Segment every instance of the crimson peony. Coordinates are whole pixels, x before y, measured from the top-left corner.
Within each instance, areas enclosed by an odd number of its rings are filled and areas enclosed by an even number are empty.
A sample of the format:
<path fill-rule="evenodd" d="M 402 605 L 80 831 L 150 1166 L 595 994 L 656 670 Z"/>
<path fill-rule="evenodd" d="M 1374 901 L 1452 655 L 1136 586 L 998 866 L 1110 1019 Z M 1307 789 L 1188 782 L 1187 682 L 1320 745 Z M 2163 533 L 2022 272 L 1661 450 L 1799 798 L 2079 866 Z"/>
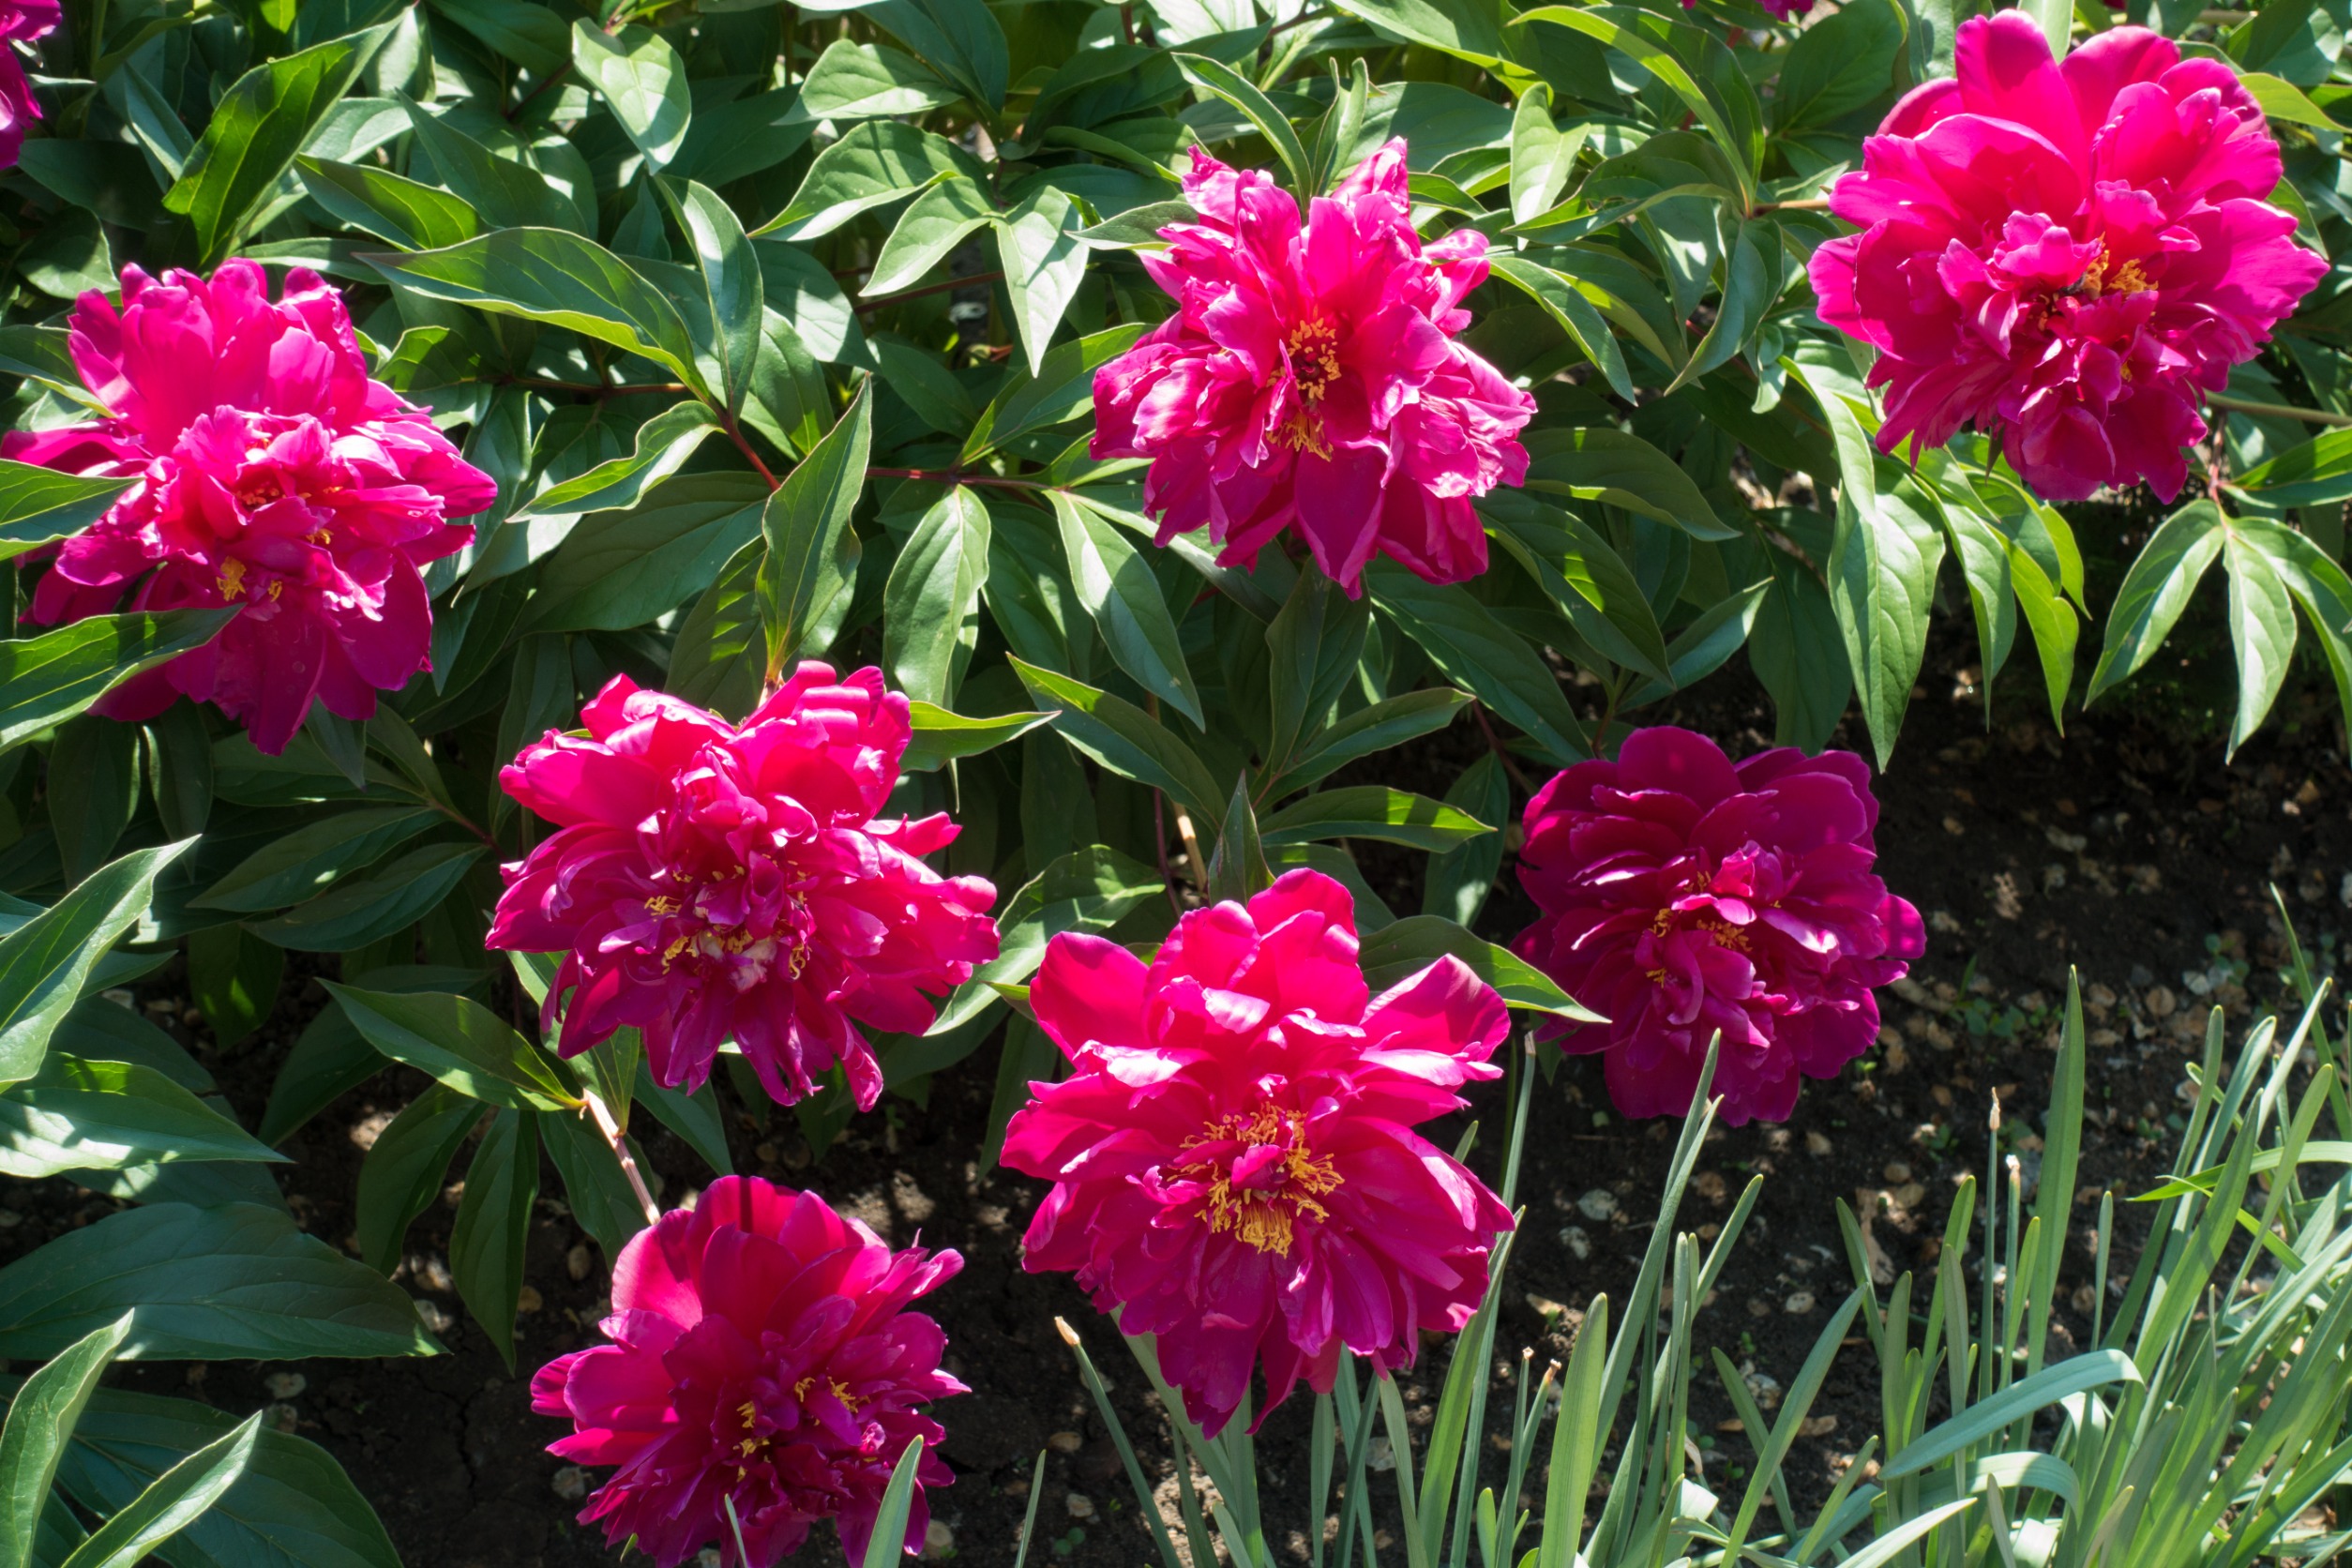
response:
<path fill-rule="evenodd" d="M 834 1518 L 851 1561 L 862 1560 L 891 1470 L 915 1436 L 927 1445 L 917 1477 L 923 1485 L 951 1485 L 954 1473 L 931 1453 L 944 1430 L 915 1407 L 967 1389 L 939 1365 L 946 1339 L 932 1318 L 905 1308 L 961 1269 L 958 1253 L 894 1250 L 863 1225 L 838 1215 L 820 1199 L 752 1177 L 716 1180 L 691 1211 L 672 1211 L 625 1245 L 613 1270 L 611 1314 L 600 1326 L 612 1342 L 568 1353 L 542 1367 L 532 1382 L 534 1410 L 575 1424 L 550 1450 L 579 1464 L 619 1467 L 579 1517 L 601 1525 L 612 1547 L 633 1541 L 660 1568 L 674 1568 L 712 1543 L 731 1568 L 767 1568 L 800 1546 L 814 1521 Z M 924 1541 L 928 1507 L 918 1485 L 907 1526 L 908 1550 Z M 736 1551 L 730 1501 L 750 1560 Z"/>
<path fill-rule="evenodd" d="M 501 773 L 508 794 L 561 829 L 503 872 L 507 882 L 488 937 L 491 948 L 566 952 L 544 1005 L 563 1020 L 562 1051 L 575 1055 L 628 1025 L 642 1030 L 649 1066 L 663 1085 L 700 1087 L 721 1043 L 732 1037 L 776 1100 L 789 1105 L 815 1092 L 814 1077 L 841 1063 L 859 1108 L 870 1108 L 883 1086 L 880 1067 L 858 1025 L 919 1034 L 936 1016 L 928 992 L 950 990 L 998 952 L 990 883 L 976 878 L 942 879 L 919 858 L 946 848 L 958 831 L 945 816 L 880 820 L 911 735 L 908 702 L 870 667 L 837 681 L 830 666 L 807 661 L 740 726 L 617 675 L 581 712 L 587 736 L 549 732 Z"/>
<path fill-rule="evenodd" d="M 1569 1051 L 1604 1051 L 1610 1098 L 1626 1116 L 1682 1115 L 1689 1108 L 1711 1037 L 1723 1033 L 1714 1087 L 1728 1124 L 1785 1120 L 1795 1107 L 1801 1075 L 1828 1078 L 1875 1041 L 1879 1017 L 1872 988 L 1902 977 L 1925 944 L 1918 912 L 1872 875 L 1877 806 L 1862 760 L 1843 750 L 1810 758 L 1792 748 L 1771 749 L 1734 766 L 1710 738 L 1683 730 L 1662 726 L 1633 731 L 1615 761 L 1586 761 L 1556 776 L 1528 805 L 1519 876 L 1543 912 L 1514 947 L 1610 1023 L 1569 1029 L 1561 1042 Z"/>
<path fill-rule="evenodd" d="M 1351 897 L 1340 883 L 1314 870 L 1293 870 L 1244 905 L 1229 902 L 1185 914 L 1148 966 L 1113 942 L 1079 934 L 1053 938 L 1030 995 L 1039 1023 L 1075 1067 L 1064 1082 L 1039 1085 L 1007 1128 L 1003 1163 L 1055 1183 L 1025 1236 L 1025 1268 L 1072 1271 L 1128 1334 L 1157 1334 L 1159 1366 L 1208 1434 L 1220 1432 L 1247 1394 L 1253 1364 L 1263 1356 L 1272 1410 L 1304 1375 L 1317 1390 L 1330 1390 L 1344 1349 L 1392 1368 L 1410 1364 L 1421 1330 L 1459 1331 L 1484 1296 L 1490 1244 L 1512 1221 L 1495 1196 L 1460 1164 L 1410 1129 L 1461 1107 L 1460 1085 L 1500 1074 L 1486 1060 L 1508 1031 L 1504 1003 L 1460 961 L 1448 956 L 1374 999 L 1360 969 Z"/>
<path fill-rule="evenodd" d="M 0 0 L 0 171 L 16 167 L 28 123 L 44 117 L 33 92 L 23 61 L 9 44 L 34 42 L 54 31 L 61 19 L 61 0 Z"/>
<path fill-rule="evenodd" d="M 71 351 L 83 378 L 111 418 L 0 439 L 0 457 L 81 474 L 136 476 L 139 481 L 93 526 L 65 542 L 34 594 L 29 618 L 45 624 L 83 618 L 129 609 L 240 608 L 214 641 L 116 688 L 98 710 L 126 720 L 153 716 L 183 692 L 243 722 L 260 751 L 280 753 L 317 701 L 350 719 L 372 716 L 378 689 L 396 689 L 427 666 L 432 615 L 419 566 L 465 547 L 475 531 L 445 520 L 484 510 L 495 498 L 494 481 L 464 461 L 429 415 L 369 377 L 339 290 L 307 269 L 292 269 L 281 299 L 273 305 L 262 266 L 244 260 L 226 262 L 209 280 L 175 270 L 158 282 L 134 266 L 124 271 L 121 310 L 98 293 L 83 294 L 72 315 Z"/>
<path fill-rule="evenodd" d="M 1207 526 L 1227 565 L 1244 565 L 1283 530 L 1295 525 L 1324 572 L 1356 595 L 1366 562 L 1383 552 L 1432 582 L 1459 581 L 1485 570 L 1487 548 L 1470 498 L 1524 480 L 1529 459 L 1515 436 L 1532 415 L 1535 401 L 1453 338 L 1470 323 L 1460 301 L 1486 277 L 1485 236 L 1463 228 L 1425 248 L 1411 225 L 1403 141 L 1391 141 L 1301 218 L 1296 202 L 1261 171 L 1236 171 L 1196 150 L 1183 187 L 1199 219 L 1161 230 L 1170 249 L 1139 259 L 1179 309 L 1094 377 L 1095 458 L 1149 458 L 1145 508 L 1160 520 L 1160 542 Z"/>
<path fill-rule="evenodd" d="M 2220 390 L 2328 268 L 2325 260 L 2293 244 L 2294 218 L 2266 201 L 2281 178 L 2281 156 L 2259 106 L 2223 60 L 2183 57 L 2174 43 L 2142 27 L 2117 26 L 2054 64 L 2039 23 L 2014 9 L 1965 22 L 1956 35 L 1956 80 L 1928 83 L 1904 97 L 1864 148 L 1864 167 L 1832 188 L 1831 209 L 1864 231 L 1820 246 L 1809 265 L 1821 320 L 1881 350 L 1869 382 L 1888 389 L 1879 448 L 1942 445 L 1966 422 L 1998 437 L 2009 460 L 2043 498 L 2068 502 L 2145 479 L 2168 502 L 2187 477 L 2181 447 L 2205 436 L 2200 390 Z"/>

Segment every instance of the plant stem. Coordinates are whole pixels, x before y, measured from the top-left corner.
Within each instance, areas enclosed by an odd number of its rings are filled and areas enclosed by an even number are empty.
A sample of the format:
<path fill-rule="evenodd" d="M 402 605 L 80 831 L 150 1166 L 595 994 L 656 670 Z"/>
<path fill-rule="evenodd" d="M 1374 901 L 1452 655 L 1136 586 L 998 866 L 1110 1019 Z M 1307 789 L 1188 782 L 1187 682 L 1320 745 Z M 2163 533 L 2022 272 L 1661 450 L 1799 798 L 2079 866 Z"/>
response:
<path fill-rule="evenodd" d="M 749 462 L 772 492 L 779 489 L 779 482 L 744 435 L 736 416 L 731 412 L 722 411 L 722 429 L 736 447 Z"/>
<path fill-rule="evenodd" d="M 1827 198 L 1810 198 L 1756 204 L 1751 210 L 1751 215 L 1778 211 L 1815 211 L 1827 210 L 1829 204 Z"/>
<path fill-rule="evenodd" d="M 1483 702 L 1473 701 L 1470 706 L 1477 722 L 1492 752 L 1514 783 L 1524 792 L 1531 797 L 1536 792 L 1536 788 L 1509 754 L 1491 724 Z"/>
<path fill-rule="evenodd" d="M 991 270 L 946 279 L 878 296 L 861 302 L 853 308 L 861 313 L 878 309 L 894 303 L 972 285 L 991 282 L 1002 279 L 1004 276 L 1002 270 Z"/>
<path fill-rule="evenodd" d="M 607 397 L 643 394 L 680 394 L 689 390 L 683 383 L 616 384 L 575 382 L 526 376 L 494 377 L 496 384 L 519 386 L 535 390 L 581 394 Z"/>
<path fill-rule="evenodd" d="M 627 1145 L 624 1132 L 600 1096 L 593 1088 L 584 1091 L 585 1105 L 601 1136 L 611 1150 L 621 1169 L 638 1199 L 649 1227 L 656 1225 L 661 1217 L 661 1211 Z"/>
<path fill-rule="evenodd" d="M 2291 419 L 2306 423 L 2341 428 L 2352 427 L 2352 416 L 2317 410 L 2241 399 L 2224 394 L 2209 392 L 2206 399 L 2212 406 L 2258 415 Z"/>

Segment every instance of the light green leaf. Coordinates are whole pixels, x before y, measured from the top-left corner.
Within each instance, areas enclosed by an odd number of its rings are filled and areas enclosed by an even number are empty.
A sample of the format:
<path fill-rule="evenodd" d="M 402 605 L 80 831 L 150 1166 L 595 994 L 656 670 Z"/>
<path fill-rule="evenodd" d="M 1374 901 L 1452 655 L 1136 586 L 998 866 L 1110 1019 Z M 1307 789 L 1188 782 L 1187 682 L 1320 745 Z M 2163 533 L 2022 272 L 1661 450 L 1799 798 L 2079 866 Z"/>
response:
<path fill-rule="evenodd" d="M 109 1518 L 67 1559 L 62 1568 L 132 1568 L 211 1507 L 244 1473 L 258 1440 L 263 1411 L 255 1411 L 233 1432 L 190 1455 L 151 1484 L 138 1498 Z"/>
<path fill-rule="evenodd" d="M 1051 937 L 1067 932 L 1101 933 L 1108 930 L 1147 899 L 1165 896 L 1166 885 L 1156 872 L 1104 846 L 1094 844 L 1057 858 L 1011 897 L 996 912 L 1001 942 L 999 957 L 983 966 L 944 1003 L 928 1033 L 935 1036 L 952 1032 L 978 1017 L 1000 999 L 996 987 L 1023 984 L 1036 972 Z"/>
<path fill-rule="evenodd" d="M 950 175 L 927 188 L 907 208 L 886 240 L 859 293 L 869 298 L 897 292 L 915 284 L 944 261 L 970 234 L 988 223 L 995 212 L 979 184 L 959 175 Z"/>
<path fill-rule="evenodd" d="M 132 1315 L 93 1331 L 28 1376 L 8 1403 L 5 1429 L 0 1429 L 0 1568 L 30 1568 L 40 1517 L 66 1447 L 107 1364 L 113 1359 L 132 1326 Z"/>
<path fill-rule="evenodd" d="M 669 164 L 682 146 L 691 119 L 691 95 L 686 66 L 670 42 L 649 27 L 630 23 L 611 36 L 583 17 L 572 25 L 573 63 L 582 77 L 596 86 L 629 138 L 657 173 Z"/>
<path fill-rule="evenodd" d="M 1115 662 L 1143 688 L 1169 703 L 1199 726 L 1205 728 L 1204 715 L 1159 580 L 1147 561 L 1116 524 L 1065 490 L 1049 491 L 1074 586 Z"/>
<path fill-rule="evenodd" d="M 33 1077 L 39 1069 L 53 1033 L 80 999 L 93 972 L 116 941 L 146 912 L 156 878 L 196 841 L 187 841 L 127 854 L 83 881 L 59 901 L 0 938 L 0 1084 L 15 1083 Z"/>
<path fill-rule="evenodd" d="M 765 298 L 760 261 L 731 208 L 712 190 L 694 181 L 662 180 L 658 187 L 694 250 L 702 275 L 726 405 L 731 413 L 740 409 L 760 351 Z"/>
<path fill-rule="evenodd" d="M 210 641 L 238 611 L 225 609 L 91 616 L 25 639 L 0 641 L 0 751 L 5 751 L 81 714 L 116 686 Z"/>
<path fill-rule="evenodd" d="M 1392 987 L 1448 955 L 1463 962 L 1511 1006 L 1545 1012 L 1578 1022 L 1606 1022 L 1568 996 L 1544 974 L 1505 949 L 1484 941 L 1454 922 L 1428 914 L 1405 917 L 1364 937 L 1360 956 L 1369 983 L 1378 989 Z"/>
<path fill-rule="evenodd" d="M 811 119 L 848 123 L 855 120 L 902 115 L 917 115 L 957 100 L 960 90 L 944 82 L 920 61 L 886 45 L 854 42 L 845 38 L 830 43 L 802 83 L 800 105 Z"/>
<path fill-rule="evenodd" d="M 0 460 L 0 562 L 8 561 L 31 550 L 77 534 L 101 518 L 136 479 L 85 477 L 13 460 Z"/>
<path fill-rule="evenodd" d="M 2239 695 L 2227 749 L 2233 753 L 2258 727 L 2275 700 L 2290 666 L 2297 635 L 2296 611 L 2285 582 L 2269 555 L 2238 529 L 2224 530 L 2223 558 L 2228 580 L 2227 620 L 2239 674 Z"/>
<path fill-rule="evenodd" d="M 871 434 L 871 383 L 862 383 L 843 416 L 770 497 L 762 512 L 761 531 L 768 548 L 759 572 L 758 586 L 767 640 L 767 675 L 770 683 L 780 680 L 835 599 L 848 585 L 847 570 L 854 570 L 856 536 L 849 525 L 865 483 Z"/>
<path fill-rule="evenodd" d="M 2087 704 L 2142 667 L 2160 646 L 2185 608 L 2203 574 L 2221 552 L 2227 522 L 2212 501 L 2200 499 L 2179 507 L 2151 534 L 2128 569 L 2108 613 L 2105 641 L 2085 698 Z"/>
<path fill-rule="evenodd" d="M 432 992 L 406 994 L 366 990 L 332 982 L 323 982 L 356 1029 L 385 1056 L 414 1066 L 475 1100 L 508 1109 L 564 1110 L 579 1104 L 539 1049 L 485 1006 L 463 996 Z"/>
<path fill-rule="evenodd" d="M 113 1168 L 182 1160 L 280 1161 L 283 1157 L 155 1068 L 123 1062 L 89 1061 L 60 1050 L 50 1053 L 37 1075 L 0 1094 L 0 1173 L 23 1179 L 38 1179 L 77 1169 Z"/>
<path fill-rule="evenodd" d="M 1334 789 L 1309 794 L 1265 818 L 1260 825 L 1260 839 L 1269 846 L 1346 837 L 1366 837 L 1438 852 L 1496 830 L 1493 825 L 1483 822 L 1454 807 L 1423 796 L 1376 784 Z"/>
<path fill-rule="evenodd" d="M 911 702 L 912 740 L 899 763 L 903 773 L 931 772 L 947 762 L 981 753 L 1018 738 L 1053 720 L 1050 713 L 1018 712 L 969 717 L 920 701 Z"/>
<path fill-rule="evenodd" d="M 970 487 L 957 486 L 927 511 L 894 563 L 883 597 L 883 664 L 892 685 L 914 701 L 942 708 L 951 702 L 977 638 L 980 592 L 987 577 L 991 527 L 988 510 Z"/>
<path fill-rule="evenodd" d="M 979 161 L 942 138 L 891 119 L 863 122 L 816 156 L 792 202 L 754 234 L 804 241 L 828 234 L 863 212 L 904 199 L 942 178 L 957 173 L 984 184 L 989 176 Z"/>
<path fill-rule="evenodd" d="M 1078 681 L 1008 656 L 1008 662 L 1040 706 L 1056 710 L 1055 728 L 1074 746 L 1113 772 L 1151 788 L 1163 789 L 1202 822 L 1220 819 L 1223 802 L 1214 777 L 1197 753 L 1135 705 Z"/>

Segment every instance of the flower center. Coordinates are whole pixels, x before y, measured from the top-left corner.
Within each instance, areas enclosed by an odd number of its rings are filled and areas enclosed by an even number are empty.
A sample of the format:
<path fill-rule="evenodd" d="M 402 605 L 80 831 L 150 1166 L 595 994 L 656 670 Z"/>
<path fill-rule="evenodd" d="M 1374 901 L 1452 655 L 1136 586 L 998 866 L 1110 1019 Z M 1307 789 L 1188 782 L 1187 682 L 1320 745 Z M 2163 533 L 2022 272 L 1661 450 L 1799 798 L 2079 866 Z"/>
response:
<path fill-rule="evenodd" d="M 1276 433 L 1275 440 L 1295 449 L 1327 459 L 1329 452 L 1317 408 L 1330 384 L 1339 377 L 1340 368 L 1336 355 L 1337 335 L 1335 328 L 1321 320 L 1310 320 L 1294 326 L 1288 342 L 1288 359 L 1301 404 Z"/>
<path fill-rule="evenodd" d="M 2127 260 L 2116 268 L 2112 279 L 2106 276 L 2112 262 L 2111 254 L 2103 243 L 2098 255 L 2086 269 L 2079 282 L 2065 292 L 2077 296 L 2094 298 L 2105 294 L 2128 294 L 2152 290 L 2157 286 L 2147 278 L 2137 260 Z"/>
<path fill-rule="evenodd" d="M 691 957 L 717 965 L 737 992 L 747 990 L 766 980 L 780 963 L 788 978 L 797 981 L 809 960 L 810 920 L 804 897 L 797 892 L 786 894 L 776 906 L 764 906 L 747 899 L 741 878 L 708 884 L 682 897 L 656 895 L 641 901 L 647 915 L 675 924 L 659 960 L 665 972 L 682 958 Z"/>
<path fill-rule="evenodd" d="M 1343 1182 L 1329 1156 L 1312 1157 L 1305 1147 L 1304 1118 L 1298 1112 L 1267 1104 L 1246 1118 L 1238 1113 L 1223 1117 L 1183 1145 L 1186 1151 L 1201 1150 L 1200 1156 L 1173 1169 L 1179 1179 L 1207 1183 L 1201 1212 L 1214 1234 L 1233 1233 L 1257 1250 L 1288 1255 L 1299 1218 L 1328 1219 L 1329 1212 L 1318 1199 L 1335 1190 Z"/>
<path fill-rule="evenodd" d="M 247 562 L 233 556 L 220 565 L 216 585 L 224 600 L 234 601 L 246 596 Z M 284 584 L 281 579 L 271 577 L 262 596 L 274 602 L 281 596 Z"/>

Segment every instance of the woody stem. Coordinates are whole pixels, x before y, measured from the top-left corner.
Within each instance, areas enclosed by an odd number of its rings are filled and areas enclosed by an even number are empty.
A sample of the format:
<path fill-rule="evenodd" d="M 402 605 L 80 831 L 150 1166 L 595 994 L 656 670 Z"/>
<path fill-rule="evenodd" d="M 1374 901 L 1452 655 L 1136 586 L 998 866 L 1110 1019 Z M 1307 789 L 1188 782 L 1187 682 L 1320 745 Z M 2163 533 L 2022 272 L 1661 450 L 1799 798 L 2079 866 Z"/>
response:
<path fill-rule="evenodd" d="M 594 1089 L 584 1090 L 584 1104 L 600 1135 L 613 1153 L 617 1162 L 639 1201 L 649 1228 L 658 1223 L 662 1214 L 628 1146 L 623 1130 L 599 1094 Z"/>

